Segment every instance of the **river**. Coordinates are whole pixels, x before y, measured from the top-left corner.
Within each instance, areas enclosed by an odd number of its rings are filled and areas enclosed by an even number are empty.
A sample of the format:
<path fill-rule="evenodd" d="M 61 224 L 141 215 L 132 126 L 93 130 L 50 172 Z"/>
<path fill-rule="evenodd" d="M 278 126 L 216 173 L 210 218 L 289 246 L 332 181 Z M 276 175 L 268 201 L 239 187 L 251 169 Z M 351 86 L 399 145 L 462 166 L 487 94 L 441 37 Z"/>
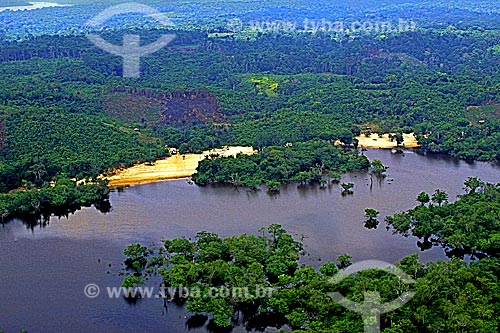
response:
<path fill-rule="evenodd" d="M 419 192 L 426 191 L 430 194 L 437 188 L 447 191 L 451 200 L 463 191 L 463 181 L 470 176 L 476 176 L 487 182 L 500 182 L 500 168 L 486 163 L 469 163 L 449 158 L 419 155 L 410 151 L 402 155 L 392 154 L 387 150 L 370 150 L 365 153 L 371 159 L 381 159 L 389 168 L 387 177 L 370 188 L 370 177 L 365 173 L 351 173 L 343 176 L 342 181 L 355 183 L 353 195 L 342 196 L 338 184 L 326 189 L 315 187 L 298 188 L 294 185 L 288 185 L 277 195 L 270 195 L 265 191 L 253 192 L 226 186 L 199 187 L 190 184 L 184 179 L 135 186 L 111 193 L 112 212 L 107 214 L 99 213 L 95 208 L 85 208 L 68 218 L 52 218 L 47 226 L 28 228 L 22 221 L 14 220 L 0 227 L 0 284 L 2 291 L 0 305 L 0 328 L 10 332 L 26 329 L 30 332 L 177 332 L 186 330 L 184 314 L 181 308 L 169 304 L 167 311 L 160 300 L 143 300 L 135 304 L 129 304 L 123 299 L 110 299 L 102 295 L 92 300 L 84 296 L 83 289 L 88 283 L 95 283 L 103 289 L 107 286 L 119 286 L 121 278 L 117 273 L 123 260 L 122 251 L 130 242 L 149 244 L 162 238 L 183 236 L 192 237 L 200 230 L 215 232 L 225 236 L 243 233 L 256 233 L 260 227 L 278 223 L 304 243 L 308 254 L 303 261 L 317 267 L 343 253 L 349 253 L 355 261 L 373 259 L 395 262 L 412 253 L 419 253 L 423 261 L 446 259 L 444 251 L 436 247 L 422 252 L 417 246 L 415 238 L 395 235 L 385 230 L 384 216 L 413 207 L 417 204 L 415 198 Z M 373 208 L 380 211 L 380 226 L 372 231 L 363 227 L 364 208 Z M 192 332 L 205 332 L 204 328 L 195 328 Z"/>
<path fill-rule="evenodd" d="M 61 4 L 49 2 L 29 2 L 30 5 L 10 6 L 4 7 L 0 5 L 0 12 L 9 10 L 12 11 L 17 11 L 32 10 L 46 8 L 57 7 L 61 7 L 72 6 L 70 5 Z"/>

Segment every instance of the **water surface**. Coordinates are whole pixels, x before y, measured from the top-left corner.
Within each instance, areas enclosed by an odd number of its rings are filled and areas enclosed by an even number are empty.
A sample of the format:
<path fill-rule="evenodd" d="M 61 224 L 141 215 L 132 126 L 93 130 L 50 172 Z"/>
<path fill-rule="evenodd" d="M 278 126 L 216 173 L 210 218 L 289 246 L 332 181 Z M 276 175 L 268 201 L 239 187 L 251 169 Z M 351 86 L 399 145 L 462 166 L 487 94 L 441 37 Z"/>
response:
<path fill-rule="evenodd" d="M 32 332 L 65 331 L 84 332 L 177 332 L 186 330 L 183 310 L 171 305 L 166 312 L 160 300 L 144 300 L 132 306 L 122 299 L 109 299 L 105 297 L 89 299 L 84 296 L 82 288 L 89 283 L 95 283 L 102 287 L 119 286 L 121 279 L 116 273 L 123 259 L 121 250 L 132 242 L 151 243 L 167 237 L 193 237 L 200 230 L 215 232 L 225 236 L 256 232 L 260 227 L 275 223 L 281 224 L 299 240 L 303 242 L 309 255 L 303 261 L 317 267 L 343 253 L 349 253 L 355 260 L 374 259 L 395 262 L 410 254 L 418 252 L 423 261 L 446 259 L 443 250 L 437 247 L 422 252 L 416 245 L 416 238 L 406 238 L 386 231 L 383 216 L 416 206 L 415 199 L 419 192 L 426 191 L 430 194 L 437 188 L 447 191 L 451 200 L 463 191 L 463 181 L 470 176 L 477 176 L 488 182 L 500 182 L 500 168 L 484 163 L 469 163 L 448 158 L 418 155 L 412 152 L 396 155 L 384 150 L 370 150 L 365 153 L 371 159 L 381 159 L 389 168 L 387 177 L 379 183 L 375 178 L 372 188 L 367 173 L 355 173 L 344 175 L 342 181 L 355 183 L 354 194 L 342 197 L 340 185 L 335 185 L 321 190 L 317 185 L 298 189 L 296 185 L 285 186 L 280 194 L 271 196 L 266 191 L 252 192 L 227 186 L 200 187 L 188 184 L 186 180 L 169 181 L 131 187 L 111 194 L 112 212 L 104 215 L 93 208 L 86 208 L 67 218 L 52 218 L 46 227 L 27 228 L 21 221 L 13 221 L 0 228 L 0 284 L 3 288 L 0 306 L 0 328 L 8 332 L 26 329 Z M 367 230 L 363 225 L 364 208 L 373 208 L 379 210 L 381 223 L 376 230 Z M 206 330 L 199 328 L 192 332 Z"/>

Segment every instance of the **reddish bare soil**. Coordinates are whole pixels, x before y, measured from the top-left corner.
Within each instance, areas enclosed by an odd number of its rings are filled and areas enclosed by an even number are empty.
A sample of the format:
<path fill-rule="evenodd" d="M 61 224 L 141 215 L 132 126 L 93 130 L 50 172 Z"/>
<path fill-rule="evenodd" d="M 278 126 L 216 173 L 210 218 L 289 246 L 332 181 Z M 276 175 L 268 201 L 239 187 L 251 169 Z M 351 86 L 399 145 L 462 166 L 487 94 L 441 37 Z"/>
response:
<path fill-rule="evenodd" d="M 185 91 L 179 90 L 169 94 L 160 93 L 148 90 L 126 89 L 116 89 L 109 93 L 104 102 L 104 107 L 106 111 L 111 117 L 125 121 L 138 122 L 145 124 L 151 124 L 160 123 L 173 126 L 182 126 L 191 123 L 213 122 L 218 123 L 224 122 L 225 116 L 218 104 L 214 95 L 205 90 Z"/>
<path fill-rule="evenodd" d="M 195 122 L 212 122 L 219 123 L 224 121 L 225 117 L 221 111 L 214 95 L 205 90 L 198 90 L 194 91 L 177 91 L 166 96 L 165 109 L 161 112 L 160 121 L 166 124 L 181 125 L 194 121 Z"/>

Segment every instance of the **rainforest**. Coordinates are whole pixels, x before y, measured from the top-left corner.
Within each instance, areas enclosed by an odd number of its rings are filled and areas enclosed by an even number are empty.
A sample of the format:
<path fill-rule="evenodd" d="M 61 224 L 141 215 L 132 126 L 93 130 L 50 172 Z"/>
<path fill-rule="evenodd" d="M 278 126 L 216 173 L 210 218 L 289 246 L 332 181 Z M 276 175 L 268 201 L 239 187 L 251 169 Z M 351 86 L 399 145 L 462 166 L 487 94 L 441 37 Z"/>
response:
<path fill-rule="evenodd" d="M 90 315 L 94 320 L 91 331 L 128 331 L 119 320 L 147 302 L 161 305 L 159 312 L 179 311 L 179 323 L 146 322 L 152 312 L 147 306 L 134 331 L 262 331 L 269 329 L 303 332 L 364 332 L 367 326 L 361 315 L 340 306 L 328 294 L 339 291 L 353 302 L 362 303 L 370 292 L 377 292 L 385 303 L 410 291 L 414 296 L 406 305 L 380 316 L 380 331 L 387 333 L 408 332 L 495 332 L 500 330 L 500 80 L 500 6 L 494 1 L 403 1 L 397 0 L 325 2 L 283 1 L 178 1 L 144 0 L 139 4 L 123 4 L 119 1 L 56 0 L 51 4 L 11 0 L 0 3 L 0 253 L 3 284 L 13 286 L 4 307 L 0 306 L 0 332 L 82 330 Z M 171 288 L 200 288 L 199 298 L 175 294 L 172 302 L 128 297 L 119 300 L 95 299 L 121 313 L 97 318 L 85 312 L 66 323 L 47 324 L 24 312 L 16 301 L 21 285 L 15 285 L 21 258 L 65 246 L 75 240 L 100 251 L 76 254 L 89 261 L 88 283 L 109 277 L 106 283 L 128 288 L 164 285 Z M 140 57 L 138 77 L 127 77 L 125 56 L 108 52 L 88 35 L 96 35 L 125 51 L 132 36 L 139 36 L 142 48 L 169 35 L 175 37 L 162 48 Z M 372 268 L 354 273 L 337 284 L 331 281 L 351 266 L 368 259 L 385 260 L 409 276 L 415 283 L 406 285 L 390 272 Z M 275 292 L 269 297 L 210 297 L 209 289 L 269 287 Z M 53 266 L 60 282 L 67 271 L 76 270 L 73 260 L 59 261 L 51 255 L 33 265 Z M 109 181 L 134 169 L 143 181 L 121 182 L 119 187 Z M 99 26 L 88 23 L 110 11 L 114 14 Z M 84 298 L 81 285 L 65 288 Z M 326 247 L 326 236 L 345 239 Z M 236 147 L 246 153 L 222 154 Z M 101 269 L 105 257 L 109 257 L 109 267 Z M 96 235 L 81 236 L 96 227 Z M 371 245 L 384 250 L 370 252 Z"/>

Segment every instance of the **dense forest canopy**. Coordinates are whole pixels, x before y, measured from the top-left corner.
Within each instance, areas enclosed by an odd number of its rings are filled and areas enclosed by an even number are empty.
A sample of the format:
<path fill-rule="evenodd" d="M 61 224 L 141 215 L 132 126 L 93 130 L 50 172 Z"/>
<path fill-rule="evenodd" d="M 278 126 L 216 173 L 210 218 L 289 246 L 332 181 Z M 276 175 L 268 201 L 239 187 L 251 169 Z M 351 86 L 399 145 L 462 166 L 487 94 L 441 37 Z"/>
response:
<path fill-rule="evenodd" d="M 306 19 L 317 20 L 345 21 L 349 22 L 367 19 L 397 21 L 402 18 L 415 20 L 419 26 L 445 28 L 452 24 L 462 28 L 477 26 L 485 28 L 499 28 L 498 15 L 500 8 L 496 1 L 488 0 L 475 1 L 471 0 L 458 0 L 451 3 L 447 0 L 427 1 L 383 0 L 374 1 L 364 0 L 330 1 L 326 2 L 317 0 L 304 2 L 275 0 L 263 2 L 252 2 L 184 1 L 142 0 L 141 3 L 151 6 L 167 14 L 178 27 L 189 30 L 201 30 L 226 28 L 231 20 L 237 18 L 247 24 L 251 22 L 280 20 L 301 23 Z M 122 0 L 105 0 L 97 2 L 90 0 L 61 0 L 52 2 L 70 5 L 70 7 L 59 7 L 39 9 L 36 16 L 28 11 L 1 11 L 2 7 L 28 4 L 26 0 L 5 0 L 0 5 L 0 18 L 7 21 L 8 25 L 0 27 L 0 34 L 10 38 L 20 38 L 31 35 L 80 33 L 89 30 L 83 23 L 112 5 L 123 4 Z M 109 22 L 109 26 L 118 27 L 129 26 L 133 23 L 117 17 Z M 144 21 L 135 20 L 133 26 L 144 26 Z M 149 20 L 147 27 L 157 27 L 157 22 Z M 58 16 L 58 21 L 52 18 Z"/>
<path fill-rule="evenodd" d="M 396 264 L 414 283 L 409 283 L 390 272 L 378 269 L 364 270 L 341 279 L 331 279 L 339 276 L 339 268 L 350 266 L 349 255 L 340 255 L 336 262 L 323 263 L 319 270 L 298 262 L 303 251 L 302 244 L 296 241 L 280 226 L 275 224 L 260 230 L 259 236 L 244 235 L 222 238 L 215 234 L 207 232 L 199 232 L 195 240 L 177 238 L 164 240 L 157 248 L 148 248 L 139 244 L 132 244 L 123 251 L 126 256 L 123 287 L 136 288 L 159 276 L 166 292 L 163 296 L 180 304 L 186 303 L 186 309 L 196 317 L 199 327 L 208 322 L 213 328 L 230 326 L 238 323 L 241 317 L 246 328 L 264 331 L 267 325 L 279 328 L 286 324 L 297 332 L 365 332 L 361 316 L 345 309 L 331 298 L 331 292 L 339 292 L 358 304 L 366 300 L 366 293 L 379 293 L 383 304 L 403 296 L 407 292 L 414 292 L 413 297 L 404 307 L 381 316 L 381 330 L 372 331 L 389 333 L 412 332 L 492 332 L 498 331 L 500 310 L 499 289 L 500 263 L 497 258 L 485 258 L 469 264 L 456 258 L 447 262 L 441 261 L 425 265 L 419 261 L 417 254 L 406 257 Z M 239 290 L 233 294 L 224 291 Z"/>
<path fill-rule="evenodd" d="M 290 144 L 284 147 L 267 147 L 255 155 L 240 155 L 236 157 L 209 157 L 201 162 L 192 178 L 195 183 L 202 185 L 210 183 L 225 183 L 240 186 L 259 187 L 262 183 L 271 184 L 279 184 L 293 181 L 306 184 L 313 182 L 329 182 L 331 173 L 341 171 L 366 170 L 370 165 L 367 158 L 359 154 L 357 150 L 345 152 L 326 141 L 309 141 L 302 143 Z"/>
<path fill-rule="evenodd" d="M 468 178 L 464 184 L 468 192 L 460 196 L 458 200 L 452 203 L 448 203 L 448 196 L 443 190 L 437 190 L 430 196 L 423 191 L 416 200 L 421 204 L 411 210 L 386 217 L 388 228 L 406 235 L 410 233 L 426 241 L 440 244 L 451 250 L 458 250 L 463 253 L 470 253 L 483 256 L 486 254 L 498 256 L 500 252 L 500 184 L 487 184 L 476 178 Z"/>
<path fill-rule="evenodd" d="M 19 188 L 24 180 L 41 186 L 59 175 L 80 179 L 96 176 L 106 170 L 143 161 L 150 161 L 168 154 L 164 146 L 178 147 L 181 152 L 197 152 L 225 145 L 249 145 L 260 148 L 318 140 L 356 145 L 355 136 L 367 132 L 415 133 L 424 151 L 442 153 L 473 160 L 500 160 L 500 89 L 498 32 L 493 27 L 449 25 L 420 27 L 403 31 L 342 34 L 319 31 L 312 33 L 304 31 L 228 30 L 224 22 L 199 16 L 194 27 L 167 31 L 176 35 L 176 39 L 163 50 L 142 59 L 140 79 L 122 78 L 122 59 L 98 49 L 78 29 L 69 34 L 43 33 L 44 24 L 29 24 L 43 29 L 41 33 L 0 40 L 0 146 L 0 190 L 4 192 Z M 145 24 L 139 31 L 131 24 L 127 30 L 103 32 L 103 38 L 119 44 L 124 33 L 139 33 L 144 43 L 155 40 L 166 31 Z M 390 18 L 407 6 L 392 3 L 378 13 L 391 12 Z M 76 13 L 87 5 L 83 4 L 55 9 Z M 0 14 L 2 20 L 27 13 L 5 11 Z M 464 1 L 462 15 L 483 15 L 482 11 L 470 11 Z M 357 8 L 361 11 L 373 6 L 364 1 Z M 38 178 L 29 170 L 44 169 Z M 23 30 L 9 23 L 9 32 Z M 332 12 L 346 13 L 346 9 L 336 8 Z M 459 13 L 458 9 L 446 9 L 451 13 Z M 251 184 L 263 177 L 252 177 Z M 267 11 L 267 4 L 258 10 Z"/>
<path fill-rule="evenodd" d="M 106 213 L 110 208 L 107 184 L 97 176 L 140 162 L 151 162 L 169 154 L 168 147 L 177 147 L 181 154 L 229 145 L 251 145 L 259 151 L 253 155 L 221 158 L 213 155 L 201 162 L 193 179 L 197 184 L 226 183 L 258 189 L 264 182 L 270 190 L 278 190 L 281 183 L 296 182 L 300 184 L 338 182 L 342 172 L 361 169 L 382 177 L 386 168 L 378 161 L 368 161 L 357 148 L 358 135 L 415 133 L 423 152 L 445 154 L 473 161 L 500 161 L 500 2 L 491 0 L 431 1 L 382 0 L 316 1 L 140 1 L 168 14 L 175 26 L 164 28 L 154 19 L 125 14 L 110 20 L 102 27 L 90 27 L 84 23 L 119 0 L 57 0 L 70 6 L 17 11 L 5 7 L 29 5 L 25 0 L 3 0 L 0 9 L 0 222 L 19 216 L 33 220 L 65 215 L 89 204 Z M 169 287 L 199 288 L 202 297 L 175 297 L 191 313 L 220 328 L 233 325 L 241 313 L 247 328 L 265 330 L 265 326 L 290 327 L 297 331 L 330 332 L 362 332 L 362 317 L 339 306 L 327 294 L 335 290 L 360 303 L 366 292 L 378 291 L 385 302 L 412 290 L 416 294 L 407 305 L 380 318 L 384 333 L 417 332 L 499 332 L 500 185 L 486 184 L 474 177 L 465 182 L 467 192 L 451 203 L 445 191 L 418 194 L 418 207 L 386 217 L 388 230 L 420 238 L 424 246 L 443 246 L 454 258 L 447 262 L 421 263 L 416 255 L 405 258 L 396 265 L 416 282 L 410 286 L 384 271 L 366 270 L 334 284 L 330 278 L 351 264 L 349 254 L 341 255 L 335 263 L 325 263 L 318 269 L 300 263 L 304 247 L 279 225 L 272 225 L 253 234 L 223 238 L 208 232 L 200 232 L 194 241 L 182 238 L 164 240 L 156 249 L 132 243 L 125 251 L 124 287 L 137 287 L 156 277 Z M 96 31 L 111 43 L 122 44 L 124 34 L 139 34 L 144 45 L 167 33 L 177 36 L 166 48 L 141 59 L 140 78 L 123 78 L 123 59 L 100 50 L 84 34 Z M 229 299 L 206 295 L 210 288 L 221 290 L 233 287 L 268 287 L 274 291 L 268 298 L 250 294 Z M 366 223 L 377 223 L 378 211 L 366 208 Z M 391 30 L 374 30 L 374 24 L 391 25 Z M 344 30 L 327 31 L 338 22 L 342 22 Z M 353 183 L 341 183 L 345 193 L 350 193 Z M 346 31 L 355 25 L 373 28 Z"/>

